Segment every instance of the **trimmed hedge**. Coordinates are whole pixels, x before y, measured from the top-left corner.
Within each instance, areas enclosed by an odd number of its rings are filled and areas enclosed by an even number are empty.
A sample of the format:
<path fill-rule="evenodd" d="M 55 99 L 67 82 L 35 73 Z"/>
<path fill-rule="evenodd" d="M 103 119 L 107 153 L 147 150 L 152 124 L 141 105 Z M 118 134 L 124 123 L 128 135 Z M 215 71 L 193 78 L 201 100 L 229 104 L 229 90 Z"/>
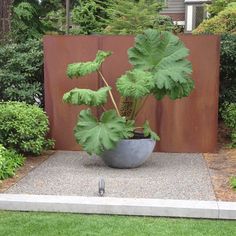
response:
<path fill-rule="evenodd" d="M 48 148 L 52 146 L 54 142 L 46 139 L 47 132 L 49 131 L 49 123 L 48 118 L 45 113 L 42 109 L 34 105 L 27 105 L 26 103 L 16 102 L 4 102 L 0 104 L 0 143 L 4 145 L 6 148 L 10 148 L 15 150 L 21 153 L 32 154 L 38 155 L 42 153 L 43 150 Z"/>

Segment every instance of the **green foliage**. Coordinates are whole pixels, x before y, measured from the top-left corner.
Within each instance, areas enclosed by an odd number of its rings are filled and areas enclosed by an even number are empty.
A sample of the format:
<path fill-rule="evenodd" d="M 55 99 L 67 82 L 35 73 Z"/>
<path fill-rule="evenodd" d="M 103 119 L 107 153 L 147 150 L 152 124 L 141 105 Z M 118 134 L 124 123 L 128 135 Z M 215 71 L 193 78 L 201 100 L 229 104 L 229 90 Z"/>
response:
<path fill-rule="evenodd" d="M 160 30 L 172 30 L 174 26 L 170 18 L 162 16 L 157 13 L 162 9 L 162 4 L 155 0 L 142 0 L 138 1 L 132 0 L 112 0 L 108 2 L 106 11 L 107 13 L 107 20 L 105 21 L 108 26 L 102 31 L 107 34 L 133 34 L 142 33 L 145 29 L 150 28 L 154 28 Z"/>
<path fill-rule="evenodd" d="M 194 87 L 193 80 L 190 79 L 190 75 L 192 71 L 191 63 L 186 59 L 189 53 L 188 49 L 185 47 L 178 37 L 169 32 L 159 32 L 153 29 L 149 29 L 143 32 L 145 33 L 137 36 L 135 42 L 135 47 L 128 49 L 129 61 L 135 68 L 151 72 L 153 76 L 155 87 L 151 92 L 157 97 L 155 98 L 160 99 L 164 96 L 167 95 L 172 99 L 188 96 Z"/>
<path fill-rule="evenodd" d="M 36 4 L 32 4 L 28 2 L 22 2 L 13 7 L 12 11 L 11 26 L 11 38 L 16 42 L 24 42 L 25 40 L 32 39 L 40 39 L 44 32 L 44 27 L 40 19 L 40 13 L 39 9 Z"/>
<path fill-rule="evenodd" d="M 215 16 L 220 12 L 226 8 L 229 3 L 235 2 L 235 0 L 212 0 L 211 4 L 207 5 L 207 10 L 210 15 L 210 17 L 214 17 Z"/>
<path fill-rule="evenodd" d="M 235 191 L 236 189 L 236 176 L 232 176 L 230 179 L 230 185 Z"/>
<path fill-rule="evenodd" d="M 236 103 L 224 103 L 220 108 L 220 110 L 221 116 L 226 126 L 230 129 L 231 133 L 231 145 L 232 147 L 236 147 Z"/>
<path fill-rule="evenodd" d="M 105 150 L 113 149 L 119 140 L 127 138 L 134 136 L 133 135 L 134 126 L 133 128 L 133 122 L 126 122 L 126 119 L 123 117 L 118 117 L 114 110 L 110 110 L 103 113 L 99 121 L 92 114 L 90 109 L 86 110 L 82 110 L 80 113 L 77 125 L 75 129 L 75 135 L 77 142 L 81 144 L 84 150 L 90 154 L 97 154 L 97 155 L 101 154 Z"/>
<path fill-rule="evenodd" d="M 95 61 L 87 62 L 76 63 L 68 65 L 67 72 L 67 74 L 69 78 L 78 77 L 84 76 L 97 71 L 106 58 L 107 57 L 111 55 L 111 52 L 99 50 L 96 55 Z"/>
<path fill-rule="evenodd" d="M 42 73 L 43 55 L 41 42 L 34 40 L 29 40 L 22 43 L 15 43 L 3 45 L 0 49 L 0 100 L 7 101 L 24 101 L 29 104 L 42 103 Z"/>
<path fill-rule="evenodd" d="M 217 15 L 212 18 L 204 20 L 198 27 L 198 28 L 193 31 L 194 34 L 219 34 L 230 33 L 235 34 L 236 32 L 236 5 L 232 6 L 230 6 L 226 8 Z"/>
<path fill-rule="evenodd" d="M 85 1 L 81 0 L 78 0 L 75 7 L 73 9 L 71 13 L 71 18 L 73 27 L 75 28 L 71 29 L 70 33 L 75 34 L 89 34 L 101 32 L 104 27 L 104 23 L 100 16 L 99 17 L 99 12 L 103 11 L 103 9 L 99 1 L 93 0 L 89 0 Z"/>
<path fill-rule="evenodd" d="M 66 13 L 65 8 L 61 8 L 57 10 L 53 10 L 49 12 L 48 13 L 48 14 L 41 19 L 41 21 L 45 28 L 46 33 L 49 34 L 64 34 L 65 32 L 66 19 L 65 17 Z"/>
<path fill-rule="evenodd" d="M 228 35 L 222 35 L 221 38 L 221 48 L 220 77 L 220 104 L 222 104 L 226 102 L 231 102 L 236 103 L 236 50 L 236 35 L 232 35 L 226 34 Z"/>
<path fill-rule="evenodd" d="M 49 129 L 48 126 L 49 123 L 46 115 L 42 109 L 36 106 L 32 105 L 27 105 L 26 103 L 14 102 L 7 102 L 3 103 L 0 103 L 0 142 L 7 148 L 15 149 L 17 151 L 21 153 L 35 154 L 37 155 L 41 154 L 44 149 L 51 145 L 52 145 L 52 141 L 46 139 L 46 136 Z"/>
<path fill-rule="evenodd" d="M 159 141 L 160 139 L 160 137 L 153 131 L 152 131 L 148 121 L 145 121 L 144 125 L 143 126 L 144 130 L 143 128 L 144 135 L 145 137 L 149 137 L 153 140 L 155 140 Z"/>
<path fill-rule="evenodd" d="M 154 82 L 152 78 L 152 74 L 148 72 L 143 71 L 143 70 L 136 69 L 132 71 L 129 71 L 118 79 L 116 85 L 119 92 L 122 96 L 127 97 L 131 97 L 137 99 L 145 96 L 151 93 L 149 92 L 155 87 Z"/>
<path fill-rule="evenodd" d="M 5 148 L 0 143 L 0 180 L 3 180 L 9 177 L 11 177 L 15 175 L 15 172 L 17 168 L 23 165 L 25 158 L 21 155 L 12 150 L 8 150 Z"/>
<path fill-rule="evenodd" d="M 40 3 L 41 1 L 40 5 L 42 10 L 42 14 L 46 15 L 51 12 L 61 10 L 64 8 L 65 2 L 64 0 L 41 0 Z"/>
<path fill-rule="evenodd" d="M 80 105 L 99 106 L 105 104 L 107 101 L 107 92 L 112 88 L 110 87 L 104 87 L 102 88 L 101 88 L 97 91 L 89 90 L 91 89 L 82 89 L 76 88 L 64 94 L 63 99 L 64 102 L 69 103 L 75 105 Z"/>

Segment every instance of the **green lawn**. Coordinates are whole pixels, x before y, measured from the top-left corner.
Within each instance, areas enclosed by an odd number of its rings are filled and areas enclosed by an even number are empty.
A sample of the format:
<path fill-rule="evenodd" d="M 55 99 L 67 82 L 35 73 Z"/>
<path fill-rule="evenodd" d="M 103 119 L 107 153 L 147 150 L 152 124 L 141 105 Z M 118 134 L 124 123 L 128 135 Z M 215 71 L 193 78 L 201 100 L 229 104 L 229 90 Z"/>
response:
<path fill-rule="evenodd" d="M 236 236 L 236 221 L 230 221 L 204 220 L 163 218 L 143 217 L 111 216 L 73 214 L 45 213 L 5 212 L 0 212 L 0 235 L 3 236 L 29 236 L 40 235 L 47 236 L 56 235 L 54 236 L 87 235 L 101 235 L 105 236 L 118 235 L 126 236 L 145 235 L 152 235 L 165 236 L 169 235 L 178 236 L 189 236 L 194 235 L 215 236 L 219 235 L 232 236 Z"/>

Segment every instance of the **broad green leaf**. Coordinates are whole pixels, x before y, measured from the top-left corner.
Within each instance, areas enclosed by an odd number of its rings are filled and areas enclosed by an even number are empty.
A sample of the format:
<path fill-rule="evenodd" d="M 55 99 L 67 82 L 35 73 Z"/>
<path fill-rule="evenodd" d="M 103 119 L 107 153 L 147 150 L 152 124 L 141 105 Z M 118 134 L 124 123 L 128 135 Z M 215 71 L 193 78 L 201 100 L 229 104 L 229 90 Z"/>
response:
<path fill-rule="evenodd" d="M 171 99 L 175 100 L 180 98 L 189 96 L 192 91 L 194 87 L 194 83 L 192 79 L 187 78 L 185 83 L 175 83 L 171 89 L 166 89 L 164 88 L 160 89 L 157 87 L 155 87 L 152 91 L 157 100 L 161 100 L 165 95 L 168 95 Z"/>
<path fill-rule="evenodd" d="M 111 91 L 111 87 L 103 87 L 96 91 L 95 91 L 88 89 L 82 89 L 76 88 L 64 94 L 63 99 L 64 102 L 69 103 L 75 105 L 80 105 L 97 106 L 105 104 L 107 101 L 107 94 L 110 89 Z"/>
<path fill-rule="evenodd" d="M 153 80 L 152 75 L 150 72 L 146 72 L 142 70 L 136 69 L 132 71 L 129 71 L 124 75 L 119 78 L 116 84 L 118 90 L 122 96 L 127 97 L 132 97 L 136 99 L 139 98 L 143 97 L 149 94 L 150 94 L 151 89 L 153 89 L 155 85 Z"/>
<path fill-rule="evenodd" d="M 155 141 L 159 141 L 160 139 L 160 137 L 153 131 L 151 129 L 148 121 L 146 121 L 143 126 L 144 130 L 144 135 L 145 137 L 149 137 Z"/>
<path fill-rule="evenodd" d="M 115 110 L 111 110 L 104 112 L 99 120 L 93 116 L 90 109 L 86 110 L 82 110 L 79 116 L 77 125 L 75 129 L 75 136 L 78 143 L 82 146 L 84 150 L 90 154 L 95 154 L 100 155 L 103 151 L 108 150 L 114 148 L 121 139 L 125 139 L 133 136 L 134 125 L 133 121 L 127 123 L 124 117 L 118 117 Z"/>
<path fill-rule="evenodd" d="M 99 50 L 96 55 L 96 57 L 94 61 L 84 62 L 69 64 L 67 68 L 67 74 L 69 78 L 78 77 L 84 76 L 96 71 L 100 68 L 101 65 L 107 57 L 111 55 L 111 52 L 107 51 L 103 51 Z"/>
<path fill-rule="evenodd" d="M 152 29 L 147 29 L 144 33 L 137 36 L 135 42 L 135 46 L 128 51 L 129 59 L 130 63 L 133 64 L 134 68 L 140 69 L 151 72 L 153 74 L 153 78 L 155 85 L 153 92 L 157 97 L 162 98 L 165 94 L 173 98 L 179 98 L 185 96 L 191 92 L 189 88 L 193 89 L 193 80 L 190 79 L 190 75 L 192 72 L 192 67 L 190 61 L 186 58 L 189 54 L 189 51 L 180 40 L 177 36 L 169 32 L 159 32 Z M 158 95 L 159 91 L 162 94 Z"/>

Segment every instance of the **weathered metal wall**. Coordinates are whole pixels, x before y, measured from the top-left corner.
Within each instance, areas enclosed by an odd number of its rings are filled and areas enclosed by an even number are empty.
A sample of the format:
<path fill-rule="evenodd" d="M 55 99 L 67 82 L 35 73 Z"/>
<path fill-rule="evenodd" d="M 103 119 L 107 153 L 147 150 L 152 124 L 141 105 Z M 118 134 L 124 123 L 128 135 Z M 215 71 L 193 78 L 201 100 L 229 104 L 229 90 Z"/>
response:
<path fill-rule="evenodd" d="M 139 123 L 149 118 L 152 128 L 156 130 L 162 139 L 157 146 L 157 151 L 172 152 L 214 152 L 217 148 L 218 97 L 219 77 L 219 38 L 216 36 L 202 36 L 182 35 L 181 38 L 185 44 L 190 50 L 190 54 L 189 58 L 193 65 L 193 77 L 196 87 L 190 97 L 179 100 L 172 101 L 167 98 L 160 102 L 150 98 L 145 107 L 138 118 Z M 133 45 L 134 41 L 134 36 L 45 36 L 44 41 L 45 69 L 45 101 L 46 111 L 49 115 L 51 132 L 50 136 L 56 140 L 56 149 L 73 150 L 80 150 L 79 145 L 75 141 L 73 134 L 73 128 L 75 124 L 78 112 L 85 107 L 78 107 L 62 103 L 62 97 L 65 92 L 75 87 L 97 89 L 102 85 L 96 73 L 77 80 L 68 80 L 65 73 L 68 64 L 78 61 L 82 61 L 93 60 L 98 49 L 113 51 L 113 55 L 106 60 L 102 67 L 102 71 L 105 77 L 107 77 L 111 85 L 114 85 L 117 78 L 132 66 L 128 63 L 127 49 Z M 117 93 L 115 93 L 116 102 L 120 101 Z M 99 115 L 99 110 L 93 109 Z M 110 106 L 111 102 L 107 105 Z"/>

